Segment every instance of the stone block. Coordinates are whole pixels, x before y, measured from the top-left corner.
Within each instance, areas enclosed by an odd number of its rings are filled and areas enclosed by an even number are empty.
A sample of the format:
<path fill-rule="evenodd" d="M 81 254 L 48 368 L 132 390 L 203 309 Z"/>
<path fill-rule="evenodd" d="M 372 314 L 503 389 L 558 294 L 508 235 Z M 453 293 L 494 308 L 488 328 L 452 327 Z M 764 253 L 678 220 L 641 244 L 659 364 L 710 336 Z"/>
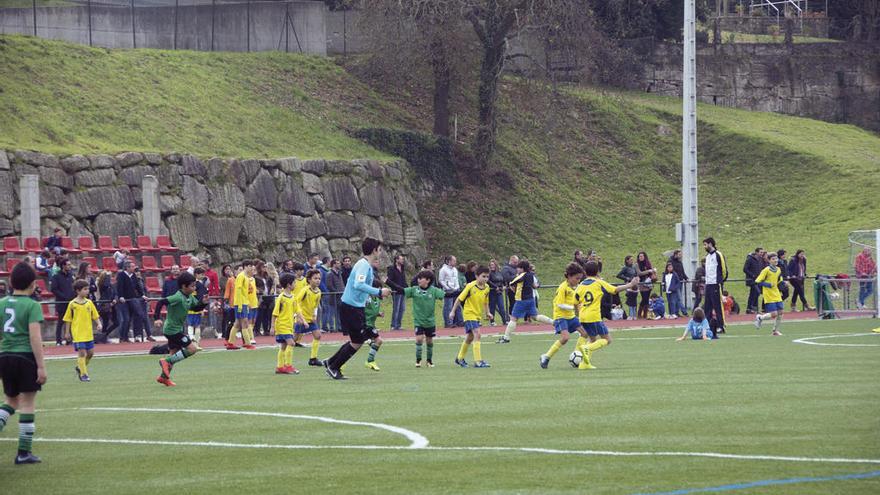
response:
<path fill-rule="evenodd" d="M 241 160 L 239 163 L 245 173 L 246 181 L 249 185 L 256 177 L 258 173 L 261 169 L 261 165 L 259 160 L 253 159 L 247 160 Z"/>
<path fill-rule="evenodd" d="M 162 194 L 160 197 L 160 213 L 174 213 L 178 212 L 182 209 L 183 205 L 183 201 L 180 197 L 176 195 L 172 195 Z"/>
<path fill-rule="evenodd" d="M 98 169 L 94 170 L 84 170 L 74 174 L 74 181 L 77 186 L 91 187 L 112 185 L 116 179 L 116 174 L 114 169 Z"/>
<path fill-rule="evenodd" d="M 0 149 L 0 170 L 10 170 L 10 165 L 7 154 L 4 150 Z"/>
<path fill-rule="evenodd" d="M 312 173 L 318 175 L 323 175 L 326 167 L 326 162 L 323 160 L 306 160 L 301 163 L 301 171 L 306 172 Z"/>
<path fill-rule="evenodd" d="M 319 237 L 314 239 L 309 240 L 308 244 L 310 253 L 317 253 L 320 257 L 326 256 L 330 256 L 330 251 L 329 244 L 327 239 L 323 237 Z"/>
<path fill-rule="evenodd" d="M 386 215 L 380 219 L 380 224 L 384 233 L 384 241 L 390 246 L 400 246 L 404 245 L 404 238 L 403 223 L 398 215 Z"/>
<path fill-rule="evenodd" d="M 281 171 L 287 174 L 292 174 L 300 172 L 302 169 L 302 164 L 300 160 L 294 157 L 290 157 L 286 158 L 282 158 L 278 160 L 279 167 Z"/>
<path fill-rule="evenodd" d="M 205 177 L 207 174 L 207 170 L 200 159 L 192 155 L 183 155 L 181 158 L 182 172 L 184 175 L 188 175 L 200 177 Z"/>
<path fill-rule="evenodd" d="M 307 239 L 313 238 L 326 235 L 328 231 L 327 226 L 323 219 L 317 216 L 313 216 L 305 219 L 305 235 Z"/>
<path fill-rule="evenodd" d="M 346 175 L 351 173 L 353 168 L 353 164 L 348 161 L 327 161 L 326 164 L 326 172 L 328 173 L 340 175 Z"/>
<path fill-rule="evenodd" d="M 199 244 L 195 224 L 194 217 L 188 213 L 182 213 L 169 216 L 165 221 L 168 230 L 173 244 L 183 251 L 192 251 L 198 248 Z"/>
<path fill-rule="evenodd" d="M 99 215 L 95 218 L 94 225 L 94 231 L 100 235 L 107 235 L 115 238 L 122 235 L 135 236 L 138 232 L 136 219 L 130 214 L 104 213 Z M 74 235 L 72 232 L 70 235 Z"/>
<path fill-rule="evenodd" d="M 276 187 L 275 181 L 269 172 L 265 169 L 261 169 L 255 179 L 248 187 L 245 196 L 247 205 L 259 211 L 271 211 L 276 209 L 278 205 L 278 191 Z"/>
<path fill-rule="evenodd" d="M 13 221 L 8 219 L 0 218 L 0 236 L 8 236 L 13 235 L 17 233 L 15 230 L 15 225 Z"/>
<path fill-rule="evenodd" d="M 0 199 L 0 218 L 8 218 L 10 219 L 14 217 L 19 207 L 13 199 L 13 181 L 11 172 L 0 170 Z M 0 152 L 0 154 L 5 155 L 5 153 Z"/>
<path fill-rule="evenodd" d="M 118 165 L 123 168 L 132 166 L 139 163 L 144 160 L 144 154 L 137 152 L 125 152 L 119 154 L 115 157 Z"/>
<path fill-rule="evenodd" d="M 148 164 L 155 165 L 160 165 L 162 162 L 162 156 L 157 153 L 145 153 L 144 158 Z"/>
<path fill-rule="evenodd" d="M 276 241 L 281 243 L 298 242 L 304 242 L 306 239 L 306 219 L 297 215 L 278 214 L 275 220 Z"/>
<path fill-rule="evenodd" d="M 336 258 L 340 258 L 344 255 L 351 252 L 356 252 L 356 250 L 350 249 L 350 242 L 346 239 L 329 239 L 329 248 L 331 252 L 331 256 Z"/>
<path fill-rule="evenodd" d="M 177 153 L 171 153 L 165 155 L 164 160 L 170 163 L 179 164 L 180 164 L 181 160 L 181 155 Z"/>
<path fill-rule="evenodd" d="M 344 177 L 323 180 L 324 198 L 327 209 L 336 211 L 341 210 L 347 210 L 356 211 L 360 209 L 360 202 L 358 198 L 357 191 L 349 178 Z"/>
<path fill-rule="evenodd" d="M 319 195 L 312 196 L 312 200 L 314 204 L 315 209 L 318 213 L 322 213 L 326 210 L 326 206 L 323 197 Z"/>
<path fill-rule="evenodd" d="M 47 166 L 38 166 L 38 170 L 41 182 L 44 184 L 59 187 L 63 189 L 68 190 L 73 187 L 73 178 L 66 172 L 60 168 L 56 168 Z"/>
<path fill-rule="evenodd" d="M 360 226 L 360 232 L 366 237 L 371 237 L 384 242 L 384 238 L 382 228 L 380 222 L 376 219 L 366 215 L 358 214 L 357 219 Z"/>
<path fill-rule="evenodd" d="M 82 155 L 72 155 L 60 160 L 60 165 L 62 169 L 69 173 L 73 173 L 92 168 L 89 159 Z"/>
<path fill-rule="evenodd" d="M 241 233 L 244 220 L 244 217 L 237 218 L 206 216 L 202 216 L 195 219 L 197 237 L 200 244 L 206 246 L 234 246 L 239 244 L 239 234 Z"/>
<path fill-rule="evenodd" d="M 245 233 L 248 243 L 252 245 L 264 244 L 270 241 L 275 242 L 275 223 L 262 215 L 256 210 L 251 208 L 247 208 L 244 226 Z"/>
<path fill-rule="evenodd" d="M 119 178 L 124 184 L 131 186 L 140 186 L 143 182 L 144 175 L 156 175 L 156 172 L 153 167 L 146 165 L 139 165 L 137 166 L 131 166 L 120 171 Z M 160 187 L 162 179 L 160 175 Z"/>
<path fill-rule="evenodd" d="M 51 186 L 43 186 L 39 186 L 40 205 L 45 206 L 60 206 L 64 205 L 66 197 L 65 193 L 59 188 Z"/>
<path fill-rule="evenodd" d="M 209 194 L 209 209 L 212 214 L 219 215 L 227 215 L 243 217 L 245 214 L 245 196 L 234 184 L 212 184 L 208 186 Z"/>
<path fill-rule="evenodd" d="M 378 217 L 384 214 L 391 214 L 397 212 L 397 205 L 394 196 L 394 191 L 378 184 L 368 184 L 360 190 L 360 197 L 363 204 L 363 211 L 369 215 Z"/>
<path fill-rule="evenodd" d="M 289 213 L 293 213 L 304 216 L 309 216 L 315 213 L 315 205 L 310 197 L 300 185 L 291 178 L 289 176 L 285 183 L 279 198 L 279 206 L 282 211 Z"/>
<path fill-rule="evenodd" d="M 216 180 L 221 177 L 225 178 L 229 172 L 227 164 L 220 158 L 212 158 L 205 163 L 207 171 L 207 176 L 209 180 Z"/>
<path fill-rule="evenodd" d="M 360 226 L 354 216 L 333 212 L 329 212 L 324 215 L 324 220 L 327 226 L 327 236 L 330 238 L 347 238 L 359 234 L 360 230 Z"/>
<path fill-rule="evenodd" d="M 16 160 L 38 167 L 44 167 L 59 168 L 59 161 L 57 156 L 33 151 L 23 150 L 16 150 L 15 153 Z"/>
<path fill-rule="evenodd" d="M 156 172 L 160 187 L 160 192 L 168 192 L 172 190 L 179 190 L 182 186 L 181 165 L 171 162 L 167 162 L 157 167 Z"/>
<path fill-rule="evenodd" d="M 316 175 L 309 173 L 302 173 L 303 183 L 303 187 L 306 192 L 310 194 L 318 194 L 323 193 L 323 185 L 321 179 Z"/>
<path fill-rule="evenodd" d="M 208 214 L 209 198 L 208 188 L 191 176 L 183 175 L 183 187 L 180 199 L 182 203 L 181 207 L 186 209 L 192 213 L 198 215 Z"/>
<path fill-rule="evenodd" d="M 111 168 L 115 166 L 115 161 L 113 157 L 109 155 L 103 154 L 96 155 L 90 155 L 88 158 L 91 168 Z"/>
<path fill-rule="evenodd" d="M 71 214 L 77 217 L 92 217 L 100 213 L 109 212 L 130 213 L 135 206 L 135 200 L 130 189 L 125 186 L 117 186 L 115 187 L 97 187 L 75 192 L 70 195 L 70 210 Z"/>

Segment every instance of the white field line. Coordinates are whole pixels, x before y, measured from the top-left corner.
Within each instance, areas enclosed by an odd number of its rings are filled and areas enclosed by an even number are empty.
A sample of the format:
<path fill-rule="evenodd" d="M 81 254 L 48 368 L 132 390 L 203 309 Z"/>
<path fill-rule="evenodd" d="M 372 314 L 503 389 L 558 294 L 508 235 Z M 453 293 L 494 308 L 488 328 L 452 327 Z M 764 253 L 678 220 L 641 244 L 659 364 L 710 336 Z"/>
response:
<path fill-rule="evenodd" d="M 821 346 L 848 347 L 880 347 L 880 344 L 869 344 L 835 343 L 828 343 L 812 342 L 815 340 L 850 337 L 876 336 L 880 336 L 880 334 L 870 333 L 855 333 L 853 334 L 838 334 L 808 337 L 792 340 L 793 343 Z"/>
<path fill-rule="evenodd" d="M 371 445 L 293 445 L 259 443 L 255 444 L 222 442 L 173 441 L 126 439 L 75 438 L 35 438 L 34 441 L 40 443 L 71 443 L 135 445 L 170 446 L 216 448 L 298 450 L 380 450 L 391 451 L 398 450 L 419 451 L 502 452 L 559 455 L 571 455 L 605 457 L 691 457 L 754 461 L 766 461 L 843 464 L 865 464 L 880 465 L 880 459 L 834 458 L 763 455 L 751 455 L 705 452 L 679 452 L 673 451 L 639 452 L 608 451 L 596 450 L 570 450 L 522 447 L 455 447 L 429 446 L 419 447 Z M 0 438 L 0 441 L 15 442 L 17 438 Z"/>

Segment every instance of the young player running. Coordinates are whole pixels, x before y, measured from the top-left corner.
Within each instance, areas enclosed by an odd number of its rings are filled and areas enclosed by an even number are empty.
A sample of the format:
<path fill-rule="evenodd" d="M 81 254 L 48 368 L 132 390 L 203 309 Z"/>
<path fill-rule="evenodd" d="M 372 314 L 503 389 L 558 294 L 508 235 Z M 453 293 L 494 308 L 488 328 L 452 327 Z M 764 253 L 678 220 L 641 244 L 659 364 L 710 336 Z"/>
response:
<path fill-rule="evenodd" d="M 586 277 L 576 289 L 576 293 L 581 305 L 579 315 L 582 327 L 588 336 L 589 343 L 580 347 L 583 357 L 578 369 L 595 369 L 591 362 L 592 352 L 611 344 L 612 340 L 607 328 L 602 321 L 601 310 L 602 297 L 606 294 L 612 294 L 637 286 L 639 282 L 638 277 L 634 277 L 628 284 L 615 286 L 608 283 L 598 277 L 598 263 L 590 261 L 585 264 L 584 269 Z"/>
<path fill-rule="evenodd" d="M 416 284 L 404 289 L 404 297 L 413 299 L 413 315 L 416 337 L 416 367 L 422 367 L 423 343 L 427 348 L 427 367 L 434 367 L 433 360 L 433 339 L 436 333 L 435 310 L 437 301 L 442 301 L 446 293 L 438 287 L 434 286 L 434 273 L 424 269 L 416 275 Z"/>
<path fill-rule="evenodd" d="M 74 348 L 77 352 L 77 363 L 75 370 L 78 379 L 83 382 L 89 382 L 88 365 L 93 356 L 94 343 L 93 322 L 97 322 L 98 331 L 101 331 L 100 316 L 92 301 L 88 299 L 89 289 L 89 283 L 85 280 L 78 280 L 72 285 L 77 298 L 70 302 L 63 317 L 65 324 L 65 340 L 74 342 Z"/>
<path fill-rule="evenodd" d="M 543 315 L 538 314 L 537 307 L 535 299 L 536 279 L 530 262 L 526 260 L 521 260 L 517 266 L 517 276 L 510 282 L 509 286 L 514 290 L 515 300 L 511 313 L 509 322 L 506 328 L 504 335 L 500 336 L 496 343 L 509 343 L 511 335 L 515 330 L 517 326 L 517 320 L 521 318 L 530 317 L 540 322 L 553 325 L 553 320 Z"/>
<path fill-rule="evenodd" d="M 288 272 L 280 277 L 279 284 L 282 290 L 276 299 L 272 316 L 274 317 L 273 324 L 275 339 L 280 345 L 277 357 L 275 374 L 299 374 L 299 370 L 293 366 L 294 330 L 294 316 L 296 312 L 296 304 L 291 289 L 295 281 L 294 276 Z"/>
<path fill-rule="evenodd" d="M 308 362 L 309 366 L 321 366 L 322 364 L 317 358 L 321 336 L 321 332 L 316 321 L 317 314 L 322 294 L 320 289 L 321 273 L 318 269 L 314 269 L 307 272 L 305 278 L 307 285 L 298 292 L 294 293 L 294 297 L 297 307 L 295 332 L 298 336 L 302 336 L 306 334 L 311 334 L 313 339 L 311 345 L 310 358 Z"/>
<path fill-rule="evenodd" d="M 170 356 L 159 361 L 161 372 L 156 382 L 171 387 L 176 385 L 170 378 L 173 365 L 193 355 L 199 351 L 198 347 L 184 330 L 184 326 L 189 311 L 202 311 L 207 306 L 208 302 L 206 295 L 202 300 L 197 300 L 193 295 L 196 288 L 195 278 L 186 271 L 177 277 L 178 291 L 164 300 L 167 306 L 167 316 L 163 326 L 163 333 L 167 339 Z"/>
<path fill-rule="evenodd" d="M 490 319 L 488 301 L 490 289 L 488 285 L 489 269 L 484 266 L 479 266 L 476 270 L 476 280 L 468 283 L 457 298 L 449 314 L 450 319 L 453 319 L 459 307 L 463 306 L 463 313 L 466 337 L 454 362 L 464 368 L 468 367 L 465 357 L 469 346 L 473 344 L 474 368 L 487 368 L 491 366 L 482 359 L 481 353 L 480 330 L 480 323 L 482 318 Z"/>
<path fill-rule="evenodd" d="M 12 295 L 0 299 L 0 315 L 3 327 L 3 337 L 0 341 L 0 378 L 3 382 L 4 402 L 0 407 L 0 431 L 1 433 L 12 415 L 19 411 L 19 430 L 18 451 L 14 461 L 16 465 L 38 463 L 42 460 L 31 452 L 35 428 L 35 396 L 47 379 L 42 348 L 41 323 L 43 319 L 40 305 L 30 297 L 35 289 L 36 273 L 29 263 L 21 262 L 14 266 L 10 276 L 10 283 L 14 291 Z"/>
<path fill-rule="evenodd" d="M 568 341 L 571 333 L 576 332 L 581 334 L 578 345 L 582 347 L 585 333 L 577 316 L 577 311 L 579 307 L 576 290 L 584 276 L 583 267 L 577 263 L 570 263 L 566 268 L 565 279 L 558 288 L 553 301 L 553 312 L 555 333 L 560 337 L 551 346 L 546 354 L 541 355 L 540 360 L 541 368 L 547 369 L 550 360 Z"/>
<path fill-rule="evenodd" d="M 764 320 L 774 318 L 772 336 L 781 336 L 779 329 L 782 318 L 784 303 L 781 296 L 780 285 L 786 283 L 781 278 L 782 271 L 777 265 L 779 260 L 777 253 L 771 251 L 768 255 L 769 265 L 763 269 L 755 280 L 755 284 L 761 288 L 766 313 L 756 315 L 755 324 L 756 329 L 760 329 Z"/>
<path fill-rule="evenodd" d="M 377 296 L 370 296 L 365 306 L 365 319 L 367 332 L 375 335 L 375 337 L 370 339 L 370 348 L 367 359 L 365 364 L 366 368 L 376 371 L 381 371 L 375 361 L 375 357 L 383 342 L 376 328 L 376 319 L 384 316 L 381 310 L 381 298 Z M 377 278 L 373 283 L 373 287 L 381 289 L 382 284 Z"/>
<path fill-rule="evenodd" d="M 329 377 L 335 380 L 342 380 L 346 378 L 339 369 L 356 353 L 366 340 L 379 337 L 375 332 L 369 332 L 366 327 L 364 307 L 369 296 L 377 296 L 388 297 L 391 293 L 389 288 L 379 289 L 373 286 L 374 270 L 378 269 L 382 252 L 382 242 L 376 239 L 368 237 L 362 241 L 362 252 L 364 256 L 353 267 L 339 305 L 340 322 L 343 332 L 348 334 L 350 341 L 342 345 L 338 351 L 330 358 L 324 361 L 325 370 Z"/>

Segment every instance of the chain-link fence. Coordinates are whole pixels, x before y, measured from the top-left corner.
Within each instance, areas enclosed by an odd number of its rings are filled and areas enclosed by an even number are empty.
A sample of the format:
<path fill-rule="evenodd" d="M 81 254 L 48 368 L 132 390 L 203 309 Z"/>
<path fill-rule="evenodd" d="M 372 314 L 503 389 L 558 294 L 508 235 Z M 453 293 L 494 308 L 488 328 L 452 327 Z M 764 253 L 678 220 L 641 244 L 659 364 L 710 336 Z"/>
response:
<path fill-rule="evenodd" d="M 281 51 L 326 55 L 325 5 L 320 2 L 212 0 L 0 0 L 0 34 L 18 33 L 108 48 L 145 48 L 248 52 L 255 51 Z"/>

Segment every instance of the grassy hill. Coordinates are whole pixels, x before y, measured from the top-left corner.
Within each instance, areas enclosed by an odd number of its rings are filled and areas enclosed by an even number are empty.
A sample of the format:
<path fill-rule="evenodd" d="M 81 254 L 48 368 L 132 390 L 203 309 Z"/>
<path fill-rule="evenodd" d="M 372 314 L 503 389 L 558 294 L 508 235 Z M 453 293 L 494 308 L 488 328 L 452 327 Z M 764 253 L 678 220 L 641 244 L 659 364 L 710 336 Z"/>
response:
<path fill-rule="evenodd" d="M 30 148 L 59 153 L 132 150 L 185 151 L 204 155 L 325 157 L 329 158 L 388 157 L 351 137 L 349 131 L 361 127 L 428 128 L 426 95 L 400 91 L 389 80 L 371 87 L 328 59 L 278 53 L 243 54 L 145 50 L 110 51 L 16 36 L 0 37 L 0 65 L 14 69 L 0 72 L 0 147 Z M 475 181 L 463 173 L 461 188 L 422 202 L 420 209 L 433 256 L 451 252 L 463 259 L 502 258 L 515 251 L 535 260 L 541 272 L 554 279 L 575 248 L 596 248 L 614 270 L 626 255 L 645 249 L 656 261 L 663 251 L 676 247 L 673 225 L 680 219 L 680 103 L 677 99 L 572 86 L 563 88 L 551 100 L 549 88 L 509 77 L 502 83 L 499 150 L 489 180 Z M 743 256 L 758 244 L 773 249 L 807 249 L 811 272 L 845 270 L 850 260 L 846 234 L 853 229 L 880 227 L 880 137 L 858 128 L 786 116 L 699 105 L 700 212 L 701 234 L 715 236 L 738 276 Z M 461 128 L 467 133 L 469 116 L 463 115 Z"/>

